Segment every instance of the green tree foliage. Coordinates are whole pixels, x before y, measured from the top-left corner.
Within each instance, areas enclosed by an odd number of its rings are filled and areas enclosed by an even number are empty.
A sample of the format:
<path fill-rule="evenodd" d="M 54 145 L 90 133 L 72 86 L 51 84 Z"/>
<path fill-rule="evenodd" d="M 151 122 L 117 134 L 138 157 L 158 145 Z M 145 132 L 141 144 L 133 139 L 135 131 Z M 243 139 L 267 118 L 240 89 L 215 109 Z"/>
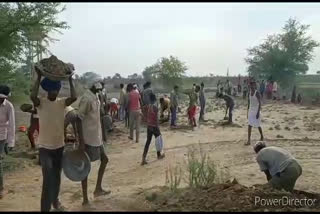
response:
<path fill-rule="evenodd" d="M 87 72 L 85 73 L 79 77 L 79 82 L 83 84 L 88 86 L 92 84 L 97 81 L 102 80 L 101 76 L 98 74 L 94 72 Z"/>
<path fill-rule="evenodd" d="M 177 57 L 170 56 L 169 58 L 164 57 L 158 60 L 154 65 L 146 67 L 142 73 L 145 80 L 160 79 L 164 85 L 171 86 L 181 83 L 181 79 L 184 75 L 186 70 L 188 69 L 184 62 L 180 61 Z"/>
<path fill-rule="evenodd" d="M 282 87 L 286 88 L 290 87 L 297 74 L 305 74 L 308 70 L 308 64 L 313 58 L 312 51 L 320 44 L 306 34 L 310 26 L 302 24 L 296 20 L 290 18 L 282 29 L 282 33 L 268 36 L 266 40 L 261 44 L 255 47 L 248 49 L 248 57 L 244 60 L 249 64 L 248 70 L 249 74 L 258 77 L 269 78 L 271 77 L 275 80 L 279 81 Z"/>
<path fill-rule="evenodd" d="M 12 92 L 20 92 L 25 91 L 28 84 L 25 82 L 30 81 L 30 70 L 23 65 L 21 67 L 21 63 L 25 63 L 25 58 L 30 57 L 33 59 L 34 55 L 28 55 L 29 50 L 37 45 L 38 53 L 46 52 L 49 43 L 55 40 L 49 36 L 49 33 L 55 31 L 60 32 L 59 30 L 68 28 L 66 22 L 61 22 L 57 21 L 56 15 L 63 11 L 66 7 L 61 7 L 61 3 L 40 3 L 36 2 L 32 3 L 19 2 L 13 3 L 1 2 L 0 7 L 0 80 L 1 84 L 7 84 L 12 87 Z"/>

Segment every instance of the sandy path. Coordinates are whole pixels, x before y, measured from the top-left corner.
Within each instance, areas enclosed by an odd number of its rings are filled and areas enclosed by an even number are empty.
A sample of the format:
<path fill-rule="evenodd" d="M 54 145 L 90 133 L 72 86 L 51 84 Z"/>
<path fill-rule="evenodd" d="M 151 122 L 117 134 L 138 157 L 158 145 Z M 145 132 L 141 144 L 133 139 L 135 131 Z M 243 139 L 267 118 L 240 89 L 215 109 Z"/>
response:
<path fill-rule="evenodd" d="M 255 160 L 255 155 L 251 147 L 242 146 L 247 139 L 246 110 L 244 106 L 238 106 L 234 112 L 235 122 L 242 127 L 225 127 L 217 126 L 217 122 L 224 117 L 223 108 L 205 115 L 210 121 L 202 125 L 194 131 L 188 130 L 170 130 L 165 126 L 161 128 L 165 143 L 166 159 L 157 162 L 154 145 L 151 145 L 148 157 L 149 164 L 144 167 L 140 166 L 141 157 L 146 137 L 145 129 L 141 135 L 141 141 L 138 145 L 127 140 L 127 131 L 121 124 L 117 124 L 120 131 L 113 134 L 111 138 L 112 145 L 108 145 L 108 153 L 110 161 L 103 182 L 104 186 L 112 191 L 111 195 L 95 199 L 92 195 L 95 185 L 99 163 L 94 163 L 89 179 L 89 198 L 92 202 L 90 206 L 82 207 L 81 183 L 70 182 L 63 174 L 60 196 L 63 203 L 69 210 L 108 211 L 143 210 L 147 209 L 142 202 L 137 202 L 131 194 L 153 186 L 161 186 L 165 184 L 165 171 L 168 166 L 173 166 L 177 164 L 183 164 L 190 146 L 199 146 L 210 154 L 211 158 L 228 168 L 231 175 L 237 178 L 240 183 L 247 185 L 265 182 L 265 175 L 261 173 Z M 318 128 L 320 121 L 315 120 L 319 117 L 319 109 L 313 109 L 287 104 L 273 104 L 263 105 L 263 127 L 265 136 L 270 145 L 277 145 L 288 149 L 299 161 L 303 168 L 303 174 L 296 184 L 297 189 L 308 191 L 320 192 L 320 165 L 319 152 L 320 134 Z M 38 211 L 40 207 L 40 200 L 42 176 L 40 167 L 32 166 L 5 176 L 5 184 L 10 193 L 0 202 L 0 211 Z M 254 142 L 260 138 L 257 130 L 253 130 L 252 141 Z M 181 118 L 180 124 L 186 123 L 186 118 Z M 275 125 L 280 125 L 281 130 L 274 129 Z M 282 135 L 283 139 L 276 136 Z M 272 126 L 273 130 L 269 130 Z"/>

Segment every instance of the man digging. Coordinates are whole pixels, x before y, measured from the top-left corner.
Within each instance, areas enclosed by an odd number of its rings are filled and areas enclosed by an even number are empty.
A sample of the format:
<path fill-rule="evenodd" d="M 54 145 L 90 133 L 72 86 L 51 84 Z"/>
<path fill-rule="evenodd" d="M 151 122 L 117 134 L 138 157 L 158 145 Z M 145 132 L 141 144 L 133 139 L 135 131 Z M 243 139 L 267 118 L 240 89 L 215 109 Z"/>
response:
<path fill-rule="evenodd" d="M 225 119 L 228 112 L 229 109 L 228 125 L 229 123 L 230 125 L 233 121 L 232 118 L 232 114 L 234 107 L 234 101 L 232 97 L 226 94 L 225 95 L 221 94 L 220 93 L 218 97 L 224 99 L 226 103 L 226 108 Z"/>
<path fill-rule="evenodd" d="M 265 173 L 269 184 L 274 188 L 279 189 L 284 189 L 291 192 L 293 191 L 296 181 L 300 177 L 302 173 L 302 169 L 300 165 L 294 157 L 287 151 L 281 148 L 272 146 L 266 147 L 264 142 L 260 141 L 255 144 L 254 150 L 257 154 L 256 160 L 259 165 L 261 171 Z"/>
<path fill-rule="evenodd" d="M 99 99 L 97 95 L 102 89 L 101 83 L 96 83 L 89 89 L 85 93 L 81 98 L 79 103 L 78 118 L 77 124 L 79 133 L 79 149 L 85 151 L 89 157 L 91 162 L 101 160 L 98 175 L 94 196 L 96 197 L 109 194 L 112 192 L 110 191 L 106 191 L 102 189 L 102 181 L 103 177 L 108 161 L 108 157 L 107 157 L 102 139 L 101 120 L 100 115 L 100 103 Z M 88 178 L 86 178 L 82 181 L 83 201 L 83 205 L 89 204 L 87 189 Z"/>

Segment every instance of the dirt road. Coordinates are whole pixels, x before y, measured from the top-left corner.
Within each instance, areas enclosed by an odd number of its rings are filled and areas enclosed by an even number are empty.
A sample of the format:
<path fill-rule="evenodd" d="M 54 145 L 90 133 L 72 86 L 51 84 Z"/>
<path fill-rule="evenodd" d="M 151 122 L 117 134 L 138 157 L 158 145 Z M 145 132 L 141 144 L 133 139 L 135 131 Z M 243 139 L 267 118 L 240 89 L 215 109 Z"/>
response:
<path fill-rule="evenodd" d="M 99 163 L 94 163 L 89 178 L 89 190 L 91 205 L 83 207 L 82 204 L 81 184 L 70 181 L 63 174 L 60 196 L 62 203 L 71 211 L 122 211 L 129 210 L 136 211 L 148 209 L 143 201 L 137 201 L 132 194 L 155 186 L 163 186 L 165 182 L 165 171 L 168 166 L 184 165 L 189 146 L 200 147 L 210 155 L 211 159 L 228 168 L 231 176 L 236 178 L 243 185 L 250 186 L 254 184 L 265 183 L 265 175 L 259 171 L 252 147 L 243 145 L 247 138 L 247 130 L 246 107 L 242 105 L 243 101 L 238 101 L 234 114 L 236 125 L 230 127 L 218 125 L 224 116 L 223 101 L 209 100 L 208 109 L 215 109 L 211 112 L 207 112 L 206 117 L 209 121 L 204 123 L 193 131 L 186 129 L 170 130 L 167 124 L 163 124 L 161 129 L 165 142 L 166 159 L 157 161 L 154 144 L 151 145 L 148 157 L 149 164 L 145 166 L 140 166 L 141 158 L 146 137 L 146 130 L 142 129 L 141 139 L 139 144 L 127 141 L 128 130 L 124 128 L 122 124 L 118 123 L 115 131 L 110 137 L 111 145 L 108 145 L 109 164 L 103 180 L 104 187 L 109 189 L 113 192 L 108 196 L 94 199 L 93 195 Z M 297 183 L 296 189 L 313 192 L 320 192 L 320 163 L 319 155 L 320 149 L 320 110 L 316 109 L 277 102 L 264 104 L 262 109 L 263 127 L 265 137 L 269 145 L 276 145 L 289 150 L 298 160 L 302 164 L 303 172 Z M 25 168 L 11 173 L 7 173 L 5 177 L 5 188 L 9 191 L 5 198 L 1 200 L 0 211 L 38 211 L 40 207 L 40 200 L 42 181 L 41 168 L 34 164 L 28 164 Z M 259 139 L 258 130 L 253 129 L 252 143 Z M 187 124 L 186 116 L 181 114 L 178 124 Z M 21 120 L 18 115 L 16 120 Z M 26 116 L 19 114 L 21 118 Z"/>

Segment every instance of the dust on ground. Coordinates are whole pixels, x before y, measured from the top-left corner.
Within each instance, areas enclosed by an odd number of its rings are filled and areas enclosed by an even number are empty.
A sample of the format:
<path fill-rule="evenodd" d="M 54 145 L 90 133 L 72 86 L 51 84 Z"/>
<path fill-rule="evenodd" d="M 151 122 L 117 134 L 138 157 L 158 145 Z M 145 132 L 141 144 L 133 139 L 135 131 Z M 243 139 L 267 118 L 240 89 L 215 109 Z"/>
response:
<path fill-rule="evenodd" d="M 146 128 L 142 128 L 139 144 L 128 140 L 128 131 L 123 124 L 117 122 L 115 130 L 109 137 L 110 144 L 107 148 L 110 161 L 103 179 L 103 187 L 112 191 L 110 195 L 97 198 L 92 198 L 96 182 L 99 162 L 93 163 L 88 183 L 89 200 L 91 200 L 91 205 L 82 207 L 82 200 L 81 183 L 68 180 L 62 172 L 60 199 L 65 207 L 71 211 L 137 211 L 154 210 L 150 203 L 137 195 L 147 189 L 165 186 L 165 171 L 169 166 L 178 165 L 183 166 L 187 157 L 188 149 L 192 146 L 200 147 L 210 155 L 211 159 L 227 168 L 231 176 L 236 178 L 242 186 L 244 193 L 251 185 L 267 183 L 264 173 L 260 172 L 258 165 L 255 160 L 255 154 L 251 146 L 243 146 L 247 139 L 246 101 L 237 99 L 234 114 L 234 125 L 221 125 L 225 114 L 224 101 L 209 98 L 207 105 L 206 122 L 201 123 L 199 127 L 193 130 L 187 128 L 186 106 L 179 115 L 178 125 L 183 125 L 180 129 L 171 130 L 168 123 L 161 124 L 161 130 L 165 144 L 165 149 L 166 158 L 158 161 L 156 157 L 155 146 L 151 144 L 148 156 L 149 165 L 140 166 L 144 146 L 146 138 Z M 302 165 L 303 173 L 297 182 L 296 189 L 315 193 L 320 192 L 319 178 L 320 174 L 320 164 L 319 151 L 320 135 L 318 128 L 319 109 L 290 104 L 277 101 L 268 102 L 264 101 L 262 108 L 262 123 L 265 137 L 268 144 L 282 147 L 290 151 Z M 0 211 L 39 211 L 42 182 L 41 168 L 36 163 L 36 152 L 31 151 L 25 134 L 19 133 L 17 147 L 11 158 L 17 162 L 20 168 L 5 173 L 5 187 L 9 193 L 0 202 Z M 29 114 L 17 112 L 17 126 L 29 124 Z M 212 190 L 212 197 L 234 197 L 238 195 L 233 191 L 228 195 L 226 190 L 226 195 L 213 194 L 216 190 Z M 259 139 L 258 130 L 252 129 L 252 143 Z"/>

